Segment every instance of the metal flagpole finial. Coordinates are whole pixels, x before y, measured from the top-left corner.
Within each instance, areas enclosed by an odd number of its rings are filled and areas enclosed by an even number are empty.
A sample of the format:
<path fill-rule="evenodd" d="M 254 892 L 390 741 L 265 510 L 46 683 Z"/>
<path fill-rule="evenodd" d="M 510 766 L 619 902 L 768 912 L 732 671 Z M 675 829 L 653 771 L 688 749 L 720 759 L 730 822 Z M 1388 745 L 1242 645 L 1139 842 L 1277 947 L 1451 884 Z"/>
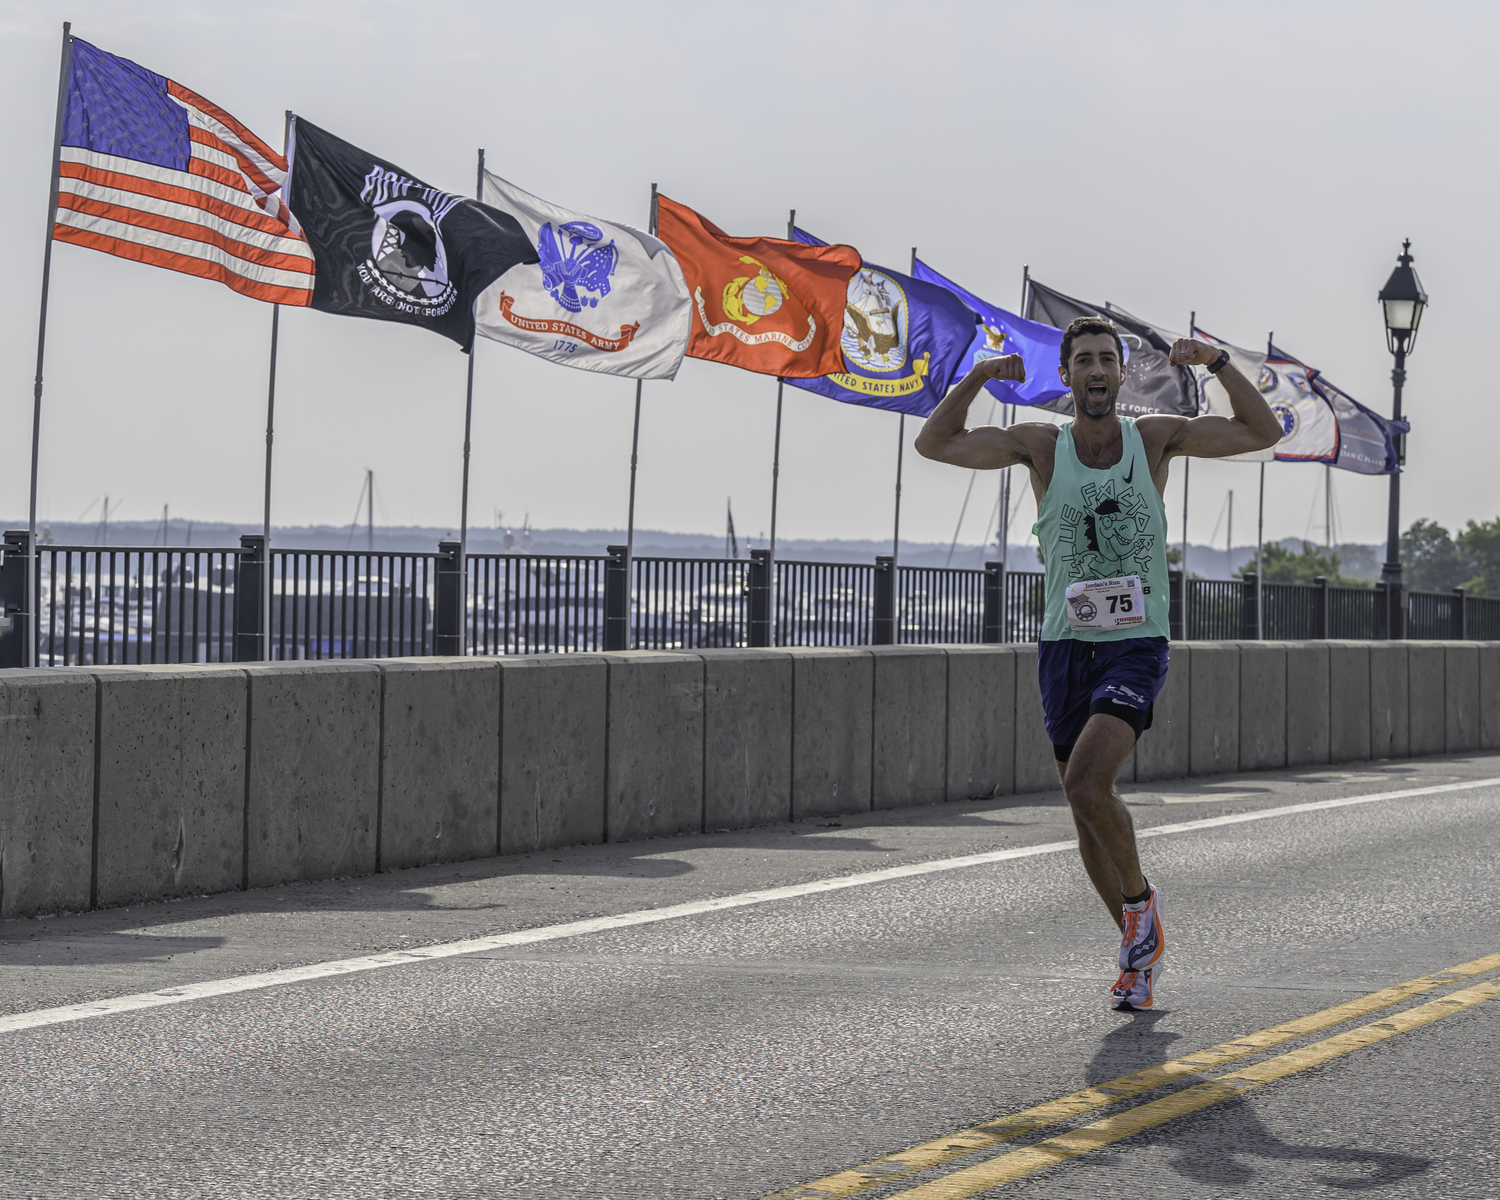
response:
<path fill-rule="evenodd" d="M 796 209 L 790 209 L 787 230 L 787 236 L 788 240 L 794 240 Z"/>

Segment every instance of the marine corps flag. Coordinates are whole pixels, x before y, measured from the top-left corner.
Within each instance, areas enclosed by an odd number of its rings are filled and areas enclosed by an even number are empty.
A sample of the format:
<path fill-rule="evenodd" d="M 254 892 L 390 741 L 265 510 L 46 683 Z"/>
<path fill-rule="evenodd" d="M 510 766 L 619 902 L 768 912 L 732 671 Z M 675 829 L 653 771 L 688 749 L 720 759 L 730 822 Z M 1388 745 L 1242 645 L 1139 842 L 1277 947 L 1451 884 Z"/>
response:
<path fill-rule="evenodd" d="M 666 243 L 628 225 L 605 222 L 557 207 L 486 171 L 481 192 L 485 203 L 515 217 L 537 246 L 541 261 L 514 269 L 482 292 L 475 313 L 479 333 L 562 365 L 638 379 L 674 379 L 687 347 L 692 306 L 681 268 Z"/>
<path fill-rule="evenodd" d="M 845 369 L 839 341 L 848 282 L 861 265 L 860 252 L 849 246 L 808 246 L 781 239 L 731 237 L 690 208 L 659 195 L 657 231 L 680 263 L 694 307 L 687 355 L 786 378 L 815 378 Z"/>
<path fill-rule="evenodd" d="M 287 204 L 300 223 L 317 265 L 311 307 L 325 312 L 401 322 L 434 330 L 471 349 L 475 330 L 473 307 L 482 290 L 514 265 L 539 261 L 537 251 L 513 216 L 475 201 L 444 193 L 300 118 L 292 117 L 289 131 Z"/>

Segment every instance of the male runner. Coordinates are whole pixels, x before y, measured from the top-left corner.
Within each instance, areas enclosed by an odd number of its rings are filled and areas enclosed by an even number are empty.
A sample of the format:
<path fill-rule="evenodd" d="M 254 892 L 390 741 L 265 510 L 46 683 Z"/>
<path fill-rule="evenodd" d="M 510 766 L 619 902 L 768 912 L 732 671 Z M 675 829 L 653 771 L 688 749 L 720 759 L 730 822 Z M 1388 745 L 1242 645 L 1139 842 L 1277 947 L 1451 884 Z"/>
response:
<path fill-rule="evenodd" d="M 1232 401 L 1233 417 L 1151 415 L 1119 418 L 1114 405 L 1126 372 L 1123 347 L 1114 326 L 1098 317 L 1081 317 L 1068 326 L 1061 344 L 1060 378 L 1071 389 L 1076 416 L 1060 426 L 1038 422 L 965 428 L 968 409 L 987 380 L 1025 381 L 1023 361 L 1015 355 L 984 360 L 950 391 L 926 421 L 915 446 L 926 457 L 968 468 L 993 469 L 1026 464 L 1038 506 L 1037 532 L 1045 569 L 1045 614 L 1039 649 L 1039 674 L 1044 720 L 1079 835 L 1079 850 L 1089 877 L 1122 932 L 1119 977 L 1111 991 L 1111 1006 L 1124 1010 L 1152 1007 L 1164 944 L 1160 895 L 1141 872 L 1131 816 L 1114 789 L 1116 772 L 1151 719 L 1168 667 L 1167 529 L 1163 496 L 1172 457 L 1220 457 L 1272 447 L 1283 429 L 1253 384 L 1231 365 L 1226 352 L 1192 339 L 1177 339 L 1169 355 L 1173 366 L 1205 366 L 1222 382 Z"/>

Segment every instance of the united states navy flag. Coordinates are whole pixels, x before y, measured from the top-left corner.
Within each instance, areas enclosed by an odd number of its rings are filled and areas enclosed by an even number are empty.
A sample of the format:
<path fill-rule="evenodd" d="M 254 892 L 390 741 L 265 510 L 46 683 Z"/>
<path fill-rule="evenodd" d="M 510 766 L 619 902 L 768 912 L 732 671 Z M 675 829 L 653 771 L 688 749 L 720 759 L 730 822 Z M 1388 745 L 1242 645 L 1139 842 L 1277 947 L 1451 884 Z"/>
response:
<path fill-rule="evenodd" d="M 467 353 L 475 335 L 474 303 L 485 288 L 516 264 L 539 262 L 537 250 L 512 214 L 433 188 L 386 160 L 380 159 L 295 116 L 289 132 L 288 204 L 301 225 L 317 266 L 311 306 L 326 312 L 400 322 L 429 328 L 459 343 Z"/>
<path fill-rule="evenodd" d="M 846 371 L 815 378 L 785 379 L 788 383 L 841 401 L 921 416 L 927 416 L 943 398 L 958 367 L 964 362 L 979 319 L 958 297 L 944 288 L 865 262 L 848 283 L 840 343 Z M 794 239 L 808 245 L 826 245 L 819 238 L 795 228 Z"/>

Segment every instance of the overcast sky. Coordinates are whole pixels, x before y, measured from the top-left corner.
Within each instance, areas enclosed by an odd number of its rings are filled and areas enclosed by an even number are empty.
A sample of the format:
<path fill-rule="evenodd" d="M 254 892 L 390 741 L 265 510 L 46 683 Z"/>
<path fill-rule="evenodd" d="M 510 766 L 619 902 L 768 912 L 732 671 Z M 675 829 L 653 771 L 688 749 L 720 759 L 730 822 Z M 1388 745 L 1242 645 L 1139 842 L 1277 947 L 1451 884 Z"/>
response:
<path fill-rule="evenodd" d="M 469 192 L 479 145 L 491 169 L 546 199 L 598 216 L 644 224 L 651 182 L 735 234 L 781 234 L 790 208 L 819 237 L 856 244 L 868 259 L 904 270 L 911 251 L 996 304 L 1019 305 L 1023 265 L 1048 286 L 1182 330 L 1195 310 L 1201 327 L 1248 347 L 1275 339 L 1367 405 L 1390 412 L 1390 364 L 1376 295 L 1407 236 L 1432 303 L 1410 364 L 1405 404 L 1413 425 L 1402 513 L 1454 525 L 1499 513 L 1492 358 L 1497 270 L 1495 121 L 1500 7 L 1482 3 L 818 3 L 306 3 L 212 4 L 9 0 L 0 11 L 0 104 L 8 182 L 0 197 L 12 265 L 0 302 L 0 517 L 25 519 L 37 310 L 62 19 L 81 37 L 195 89 L 277 144 L 287 107 L 441 188 Z M 40 481 L 40 519 L 71 522 L 107 493 L 124 520 L 172 514 L 259 527 L 270 308 L 212 283 L 59 244 L 53 259 Z M 458 525 L 465 356 L 444 338 L 394 325 L 287 309 L 282 316 L 273 520 L 279 524 L 348 523 L 368 466 L 389 524 Z M 471 521 L 582 527 L 623 526 L 634 384 L 569 370 L 482 339 L 477 349 Z M 675 382 L 645 385 L 637 525 L 677 531 L 719 531 L 730 495 L 742 534 L 768 528 L 775 380 L 689 359 Z M 898 417 L 787 389 L 779 532 L 790 537 L 881 537 L 890 534 Z M 927 541 L 952 538 L 969 475 L 912 454 L 909 419 L 902 535 Z M 1206 542 L 1234 488 L 1236 545 L 1254 543 L 1255 465 L 1193 464 L 1189 536 Z M 1321 468 L 1281 463 L 1267 468 L 1266 535 L 1322 537 Z M 1343 540 L 1383 541 L 1388 482 L 1334 471 Z M 998 477 L 978 480 L 963 539 L 979 541 Z M 1179 538 L 1182 474 L 1175 465 L 1166 503 Z"/>

